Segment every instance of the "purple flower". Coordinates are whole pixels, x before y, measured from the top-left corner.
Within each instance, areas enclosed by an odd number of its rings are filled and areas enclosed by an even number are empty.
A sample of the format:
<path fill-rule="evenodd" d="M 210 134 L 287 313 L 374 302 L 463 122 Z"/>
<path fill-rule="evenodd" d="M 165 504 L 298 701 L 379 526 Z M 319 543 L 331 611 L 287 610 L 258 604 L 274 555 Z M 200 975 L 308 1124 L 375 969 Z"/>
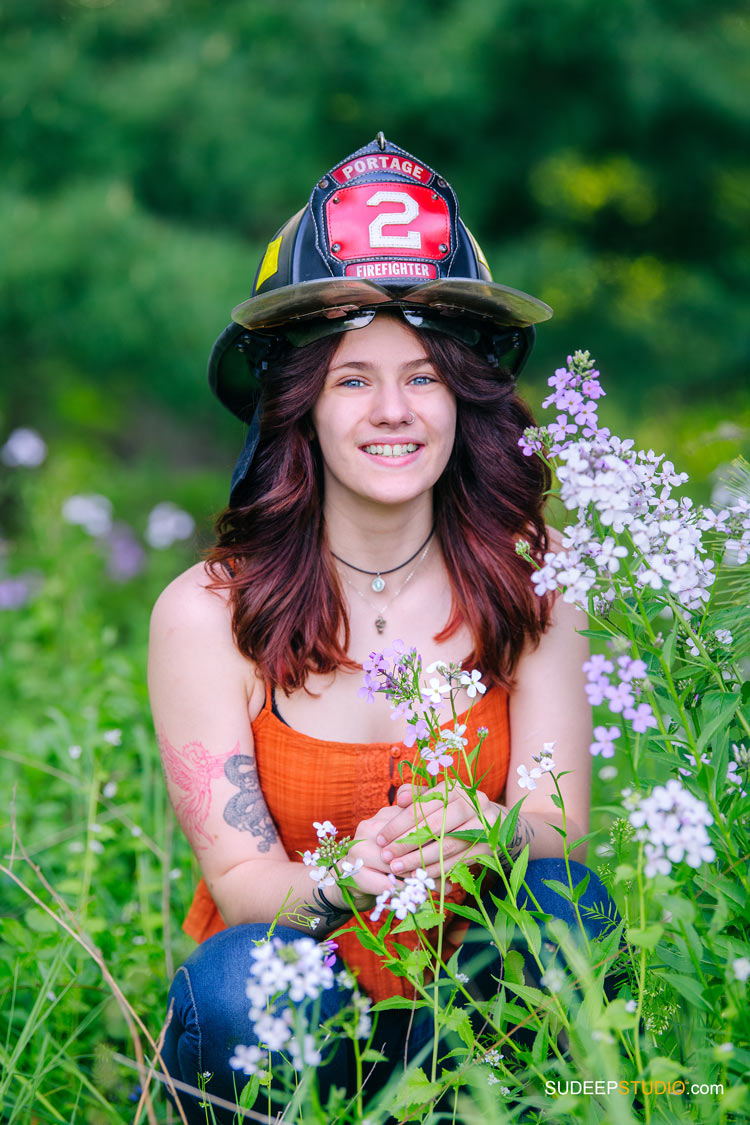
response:
<path fill-rule="evenodd" d="M 621 732 L 619 728 L 615 726 L 609 728 L 602 726 L 597 726 L 593 732 L 595 741 L 590 745 L 590 753 L 594 756 L 600 755 L 605 758 L 609 758 L 614 756 L 614 741 L 620 736 Z"/>
<path fill-rule="evenodd" d="M 421 754 L 423 761 L 427 763 L 426 766 L 427 772 L 432 776 L 437 776 L 441 767 L 446 768 L 453 764 L 453 760 L 452 756 L 444 753 L 445 744 L 441 743 L 432 748 L 428 747 L 422 750 Z"/>
<path fill-rule="evenodd" d="M 0 610 L 11 610 L 24 607 L 30 599 L 38 582 L 32 575 L 0 578 Z"/>
<path fill-rule="evenodd" d="M 609 701 L 609 709 L 614 713 L 621 713 L 624 709 L 633 707 L 634 699 L 628 684 L 621 682 L 614 686 L 611 685 L 605 689 L 604 695 Z"/>
<path fill-rule="evenodd" d="M 408 748 L 413 747 L 417 740 L 421 740 L 427 738 L 429 734 L 429 727 L 424 719 L 418 719 L 415 723 L 411 723 L 408 728 L 403 740 L 404 745 Z"/>
<path fill-rule="evenodd" d="M 145 553 L 130 527 L 126 523 L 116 522 L 107 536 L 108 557 L 107 562 L 107 570 L 109 575 L 114 581 L 123 582 L 133 578 L 142 571 L 145 564 Z"/>
<path fill-rule="evenodd" d="M 626 708 L 623 713 L 623 717 L 632 722 L 633 730 L 639 733 L 644 733 L 648 727 L 657 727 L 657 723 L 649 703 L 640 703 L 637 708 L 631 707 Z"/>

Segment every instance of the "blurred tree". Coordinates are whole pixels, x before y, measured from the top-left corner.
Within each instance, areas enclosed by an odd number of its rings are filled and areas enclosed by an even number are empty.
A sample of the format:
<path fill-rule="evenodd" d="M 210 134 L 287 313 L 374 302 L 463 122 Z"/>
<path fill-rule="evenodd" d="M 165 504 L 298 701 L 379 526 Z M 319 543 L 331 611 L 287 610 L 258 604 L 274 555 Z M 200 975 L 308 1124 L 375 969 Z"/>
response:
<path fill-rule="evenodd" d="M 234 304 L 247 296 L 262 246 L 306 197 L 322 171 L 382 130 L 449 177 L 499 281 L 534 292 L 556 307 L 556 318 L 542 330 L 534 367 L 539 376 L 575 346 L 590 346 L 624 405 L 649 394 L 655 410 L 679 392 L 714 397 L 718 379 L 735 401 L 747 403 L 741 287 L 747 275 L 746 209 L 750 178 L 742 137 L 748 86 L 743 81 L 750 22 L 739 2 L 691 0 L 559 0 L 410 0 L 278 0 L 272 5 L 226 0 L 219 8 L 208 0 L 6 0 L 0 12 L 0 158 L 4 172 L 0 232 L 0 317 L 6 368 L 0 402 L 10 423 L 36 416 L 110 433 L 128 404 L 146 397 L 191 418 L 204 414 L 204 357 Z"/>

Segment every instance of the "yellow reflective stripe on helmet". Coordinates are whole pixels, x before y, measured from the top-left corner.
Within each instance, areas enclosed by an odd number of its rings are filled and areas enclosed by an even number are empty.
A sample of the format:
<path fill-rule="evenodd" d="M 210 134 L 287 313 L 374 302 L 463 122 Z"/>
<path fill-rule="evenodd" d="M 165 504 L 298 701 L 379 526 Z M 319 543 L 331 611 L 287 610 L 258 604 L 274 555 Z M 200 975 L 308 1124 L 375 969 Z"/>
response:
<path fill-rule="evenodd" d="M 279 253 L 282 240 L 282 236 L 279 237 L 270 242 L 268 246 L 259 270 L 256 286 L 256 291 L 260 288 L 264 281 L 277 272 L 278 266 Z"/>
<path fill-rule="evenodd" d="M 492 276 L 490 268 L 486 258 L 479 244 L 469 229 L 465 228 L 471 242 L 473 246 L 478 259 L 482 265 L 486 268 L 491 277 Z"/>

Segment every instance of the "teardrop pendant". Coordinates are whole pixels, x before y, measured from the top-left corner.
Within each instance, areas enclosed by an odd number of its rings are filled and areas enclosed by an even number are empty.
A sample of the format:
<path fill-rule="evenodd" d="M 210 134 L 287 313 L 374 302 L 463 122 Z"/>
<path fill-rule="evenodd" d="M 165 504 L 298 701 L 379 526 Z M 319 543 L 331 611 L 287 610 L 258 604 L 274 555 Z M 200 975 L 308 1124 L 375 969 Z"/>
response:
<path fill-rule="evenodd" d="M 379 634 L 382 634 L 386 626 L 386 621 L 380 613 L 375 620 L 375 625 L 377 630 Z"/>
<path fill-rule="evenodd" d="M 378 573 L 372 581 L 371 586 L 374 592 L 378 593 L 384 590 L 386 585 L 385 580 Z"/>

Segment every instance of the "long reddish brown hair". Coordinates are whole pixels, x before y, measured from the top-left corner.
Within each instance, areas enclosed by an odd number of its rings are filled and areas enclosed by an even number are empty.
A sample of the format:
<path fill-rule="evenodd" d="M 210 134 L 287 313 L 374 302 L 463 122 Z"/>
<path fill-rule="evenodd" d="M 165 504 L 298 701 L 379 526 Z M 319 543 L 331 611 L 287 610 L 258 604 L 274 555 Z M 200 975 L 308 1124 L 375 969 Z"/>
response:
<path fill-rule="evenodd" d="M 234 638 L 240 651 L 254 662 L 263 679 L 288 691 L 303 686 L 308 673 L 359 667 L 348 655 L 349 625 L 344 597 L 327 541 L 322 505 L 323 469 L 311 422 L 311 410 L 324 386 L 326 374 L 341 337 L 333 336 L 292 351 L 267 378 L 259 443 L 242 505 L 225 509 L 216 521 L 217 542 L 206 558 L 214 587 L 230 589 Z M 488 682 L 509 687 L 524 644 L 536 644 L 549 621 L 550 602 L 536 595 L 530 581 L 531 565 L 514 551 L 518 538 L 525 538 L 538 559 L 548 547 L 542 509 L 550 484 L 549 471 L 538 457 L 524 457 L 517 440 L 534 419 L 508 379 L 464 345 L 447 336 L 427 331 L 418 334 L 435 366 L 457 399 L 457 426 L 453 452 L 433 494 L 436 531 L 451 584 L 453 606 L 447 623 L 437 623 L 436 643 L 449 639 L 465 622 L 474 644 L 466 666 L 480 668 Z"/>

